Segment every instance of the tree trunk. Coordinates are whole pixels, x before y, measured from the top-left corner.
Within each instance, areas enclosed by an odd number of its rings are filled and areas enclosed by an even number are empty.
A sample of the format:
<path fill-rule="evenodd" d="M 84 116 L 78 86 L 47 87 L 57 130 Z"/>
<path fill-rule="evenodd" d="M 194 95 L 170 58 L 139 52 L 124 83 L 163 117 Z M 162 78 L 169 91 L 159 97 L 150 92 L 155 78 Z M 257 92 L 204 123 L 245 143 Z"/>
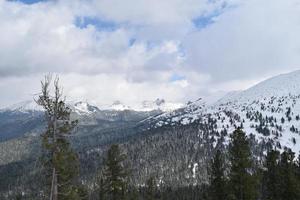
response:
<path fill-rule="evenodd" d="M 52 179 L 51 192 L 50 196 L 50 200 L 58 200 L 58 194 L 57 181 L 57 177 L 56 170 L 57 169 L 53 168 Z"/>
<path fill-rule="evenodd" d="M 57 167 L 53 166 L 52 183 L 51 191 L 50 200 L 58 200 L 58 196 L 57 175 L 56 168 Z M 54 146 L 53 155 L 53 160 L 56 153 L 56 137 L 57 119 L 56 115 L 57 109 L 58 100 L 56 100 L 55 105 L 55 107 L 53 119 L 53 142 Z"/>

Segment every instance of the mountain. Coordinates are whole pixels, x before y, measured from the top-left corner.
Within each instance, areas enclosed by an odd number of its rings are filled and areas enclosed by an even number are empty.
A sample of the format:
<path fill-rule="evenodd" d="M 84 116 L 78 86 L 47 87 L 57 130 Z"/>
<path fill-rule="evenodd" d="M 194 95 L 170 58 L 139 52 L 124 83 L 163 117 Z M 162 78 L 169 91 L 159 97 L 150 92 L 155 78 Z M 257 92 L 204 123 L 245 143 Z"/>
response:
<path fill-rule="evenodd" d="M 179 103 L 166 102 L 164 99 L 159 99 L 159 98 L 154 101 L 143 101 L 140 107 L 136 108 L 138 110 L 143 111 L 160 110 L 166 112 L 175 110 L 180 108 L 183 107 L 183 104 Z"/>
<path fill-rule="evenodd" d="M 70 107 L 72 111 L 80 115 L 86 115 L 94 113 L 99 111 L 99 108 L 90 104 L 87 102 L 80 101 L 78 102 L 72 103 L 74 104 L 69 103 L 69 107 Z"/>
<path fill-rule="evenodd" d="M 267 150 L 274 148 L 282 151 L 286 148 L 290 148 L 298 154 L 300 149 L 300 70 L 287 74 L 280 75 L 264 81 L 244 91 L 231 92 L 214 103 L 208 103 L 202 98 L 184 105 L 180 105 L 178 109 L 172 110 L 177 106 L 170 104 L 172 109 L 163 111 L 163 107 L 169 104 L 161 99 L 143 102 L 139 105 L 128 107 L 120 102 L 116 102 L 109 106 L 97 107 L 84 102 L 73 103 L 73 117 L 79 119 L 80 123 L 75 134 L 69 137 L 78 154 L 81 164 L 82 181 L 92 187 L 94 178 L 99 170 L 103 165 L 103 159 L 109 146 L 117 142 L 127 154 L 129 161 L 132 165 L 132 182 L 137 185 L 143 185 L 150 176 L 155 176 L 160 183 L 174 187 L 186 186 L 207 183 L 208 179 L 208 164 L 217 149 L 227 151 L 230 135 L 236 128 L 241 127 L 249 137 L 252 152 L 259 165 Z M 25 121 L 16 120 L 16 108 L 9 113 L 7 109 L 1 113 L 6 115 L 5 120 L 0 119 L 2 131 L 7 128 L 16 127 L 23 130 L 23 134 L 12 137 L 0 142 L 0 174 L 0 182 L 6 183 L 0 189 L 4 193 L 11 190 L 12 186 L 38 184 L 38 180 L 34 179 L 34 173 L 28 174 L 26 170 L 35 168 L 35 161 L 39 154 L 39 144 L 40 138 L 33 134 L 41 132 L 41 125 L 37 127 L 29 127 L 38 124 L 29 118 L 34 112 L 21 112 L 20 119 L 26 115 L 26 129 L 18 126 Z M 13 174 L 15 178 L 5 179 L 8 174 Z M 9 190 L 5 185 L 10 185 Z M 148 109 L 152 111 L 144 111 Z"/>
<path fill-rule="evenodd" d="M 123 104 L 119 101 L 116 101 L 112 104 L 108 106 L 102 106 L 98 107 L 89 103 L 86 101 L 70 101 L 66 103 L 72 109 L 71 118 L 79 120 L 80 126 L 96 126 L 100 129 L 104 129 L 122 126 L 129 124 L 138 122 L 152 116 L 158 115 L 165 110 L 175 109 L 179 104 L 175 105 L 168 103 L 161 99 L 157 99 L 156 101 L 145 101 L 138 105 L 132 108 Z M 24 101 L 7 107 L 0 110 L 0 141 L 11 139 L 26 135 L 34 135 L 41 132 L 44 123 L 43 112 L 43 108 L 33 101 Z"/>
<path fill-rule="evenodd" d="M 241 103 L 248 102 L 259 99 L 263 98 L 280 97 L 284 97 L 292 95 L 299 95 L 300 93 L 300 79 L 299 81 L 300 73 L 300 69 L 299 71 L 295 71 L 291 73 L 279 75 L 271 78 L 259 83 L 256 85 L 246 90 L 238 92 L 233 93 L 230 97 L 221 99 L 220 102 L 233 101 L 238 101 Z"/>
<path fill-rule="evenodd" d="M 128 106 L 122 103 L 122 102 L 118 100 L 114 102 L 113 103 L 113 104 L 109 106 L 110 107 L 103 109 L 106 110 L 116 110 L 120 111 L 129 110 L 133 110 L 129 107 L 131 106 Z"/>
<path fill-rule="evenodd" d="M 183 104 L 179 103 L 167 102 L 163 99 L 157 98 L 156 100 L 152 101 L 147 100 L 143 101 L 139 104 L 131 106 L 124 104 L 118 100 L 109 105 L 103 105 L 99 106 L 93 105 L 86 101 L 67 101 L 68 106 L 72 109 L 72 111 L 80 115 L 86 115 L 94 113 L 100 111 L 121 111 L 128 110 L 142 112 L 147 112 L 157 110 L 163 111 L 163 112 L 175 110 L 183 107 Z M 43 111 L 43 108 L 37 104 L 34 100 L 29 100 L 21 102 L 12 105 L 5 108 L 0 109 L 0 112 L 20 112 L 24 113 L 37 112 Z"/>
<path fill-rule="evenodd" d="M 191 103 L 180 109 L 172 112 L 168 112 L 145 120 L 152 129 L 168 125 L 174 126 L 179 124 L 186 125 L 196 122 L 204 122 L 209 119 L 215 121 L 215 131 L 221 131 L 225 129 L 227 132 L 231 132 L 237 127 L 242 126 L 249 135 L 252 133 L 259 142 L 273 142 L 279 149 L 290 148 L 295 152 L 300 152 L 300 122 L 299 118 L 300 112 L 300 71 L 296 71 L 291 73 L 277 76 L 264 81 L 244 91 L 232 92 L 227 95 L 216 102 L 212 104 L 207 104 L 201 100 Z"/>
<path fill-rule="evenodd" d="M 0 112 L 19 112 L 26 113 L 35 112 L 39 112 L 43 110 L 34 100 L 29 100 L 21 102 L 20 102 L 7 107 L 2 109 L 0 109 Z"/>
<path fill-rule="evenodd" d="M 143 102 L 133 105 L 127 105 L 118 100 L 114 102 L 110 105 L 102 106 L 99 107 L 100 110 L 115 110 L 120 111 L 129 110 L 141 112 L 147 112 L 157 110 L 164 112 L 175 110 L 180 108 L 184 105 L 180 103 L 168 102 L 167 101 L 163 99 L 157 98 L 157 99 L 153 101 L 149 100 L 141 101 Z"/>

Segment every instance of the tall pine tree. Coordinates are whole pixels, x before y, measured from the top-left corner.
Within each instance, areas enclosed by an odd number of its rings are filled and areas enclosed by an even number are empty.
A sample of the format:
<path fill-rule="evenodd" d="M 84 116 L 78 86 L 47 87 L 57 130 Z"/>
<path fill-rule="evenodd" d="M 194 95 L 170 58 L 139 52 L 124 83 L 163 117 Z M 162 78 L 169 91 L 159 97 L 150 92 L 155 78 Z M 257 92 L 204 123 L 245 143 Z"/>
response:
<path fill-rule="evenodd" d="M 127 185 L 128 171 L 125 166 L 126 155 L 122 153 L 120 148 L 118 144 L 113 144 L 108 151 L 106 160 L 105 164 L 106 164 L 103 175 L 104 175 L 105 196 L 109 199 L 114 200 L 121 200 L 125 199 L 127 190 Z"/>
<path fill-rule="evenodd" d="M 231 190 L 230 199 L 237 200 L 256 200 L 256 179 L 255 181 L 253 162 L 248 139 L 245 134 L 241 129 L 235 130 L 231 136 L 231 142 L 229 148 L 230 170 L 229 178 L 230 180 L 230 186 Z"/>
<path fill-rule="evenodd" d="M 214 157 L 211 162 L 210 169 L 210 195 L 212 200 L 225 200 L 227 197 L 226 186 L 225 167 L 225 160 L 220 150 L 217 150 L 217 151 Z"/>
<path fill-rule="evenodd" d="M 265 170 L 263 176 L 263 199 L 270 200 L 280 200 L 281 180 L 280 173 L 278 165 L 280 156 L 280 152 L 279 152 L 275 150 L 272 150 L 268 152 L 265 162 L 264 167 Z"/>
<path fill-rule="evenodd" d="M 281 192 L 281 199 L 295 200 L 299 200 L 300 198 L 300 185 L 299 185 L 297 180 L 296 165 L 294 161 L 295 155 L 291 150 L 285 150 L 281 155 L 281 157 L 279 165 L 281 181 L 281 186 L 280 184 Z"/>
<path fill-rule="evenodd" d="M 299 187 L 300 187 L 300 151 L 298 157 L 298 158 L 296 162 L 296 171 L 297 179 Z"/>
<path fill-rule="evenodd" d="M 154 177 L 152 176 L 147 180 L 146 185 L 146 200 L 155 200 L 155 195 L 157 190 L 156 181 Z"/>
<path fill-rule="evenodd" d="M 54 94 L 52 97 L 50 93 L 51 80 L 51 76 L 46 76 L 44 81 L 41 82 L 42 86 L 42 92 L 37 101 L 37 103 L 43 107 L 45 111 L 45 116 L 47 124 L 47 129 L 42 135 L 42 146 L 45 152 L 43 155 L 44 164 L 46 169 L 49 173 L 49 200 L 74 200 L 81 199 L 78 193 L 79 189 L 76 183 L 76 178 L 79 172 L 79 162 L 76 153 L 71 148 L 68 138 L 74 128 L 77 124 L 77 121 L 71 121 L 70 116 L 71 110 L 66 106 L 59 84 L 59 80 L 57 77 L 54 81 Z"/>

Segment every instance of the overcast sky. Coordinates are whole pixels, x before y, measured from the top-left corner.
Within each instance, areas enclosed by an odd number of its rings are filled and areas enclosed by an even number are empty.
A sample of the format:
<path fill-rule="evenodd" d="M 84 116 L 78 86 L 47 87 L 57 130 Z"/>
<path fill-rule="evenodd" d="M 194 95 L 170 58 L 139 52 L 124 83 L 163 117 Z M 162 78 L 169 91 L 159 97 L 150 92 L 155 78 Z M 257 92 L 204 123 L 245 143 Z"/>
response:
<path fill-rule="evenodd" d="M 59 74 L 67 97 L 72 100 L 87 100 L 96 104 L 108 104 L 116 100 L 131 104 L 145 100 L 153 100 L 157 98 L 164 98 L 168 101 L 183 102 L 201 97 L 218 95 L 233 90 L 245 89 L 262 80 L 278 74 L 300 69 L 300 0 L 81 0 L 58 0 L 48 1 L 28 0 L 10 1 L 0 0 L 0 107 L 21 101 L 30 99 L 39 92 L 41 79 L 49 72 Z"/>

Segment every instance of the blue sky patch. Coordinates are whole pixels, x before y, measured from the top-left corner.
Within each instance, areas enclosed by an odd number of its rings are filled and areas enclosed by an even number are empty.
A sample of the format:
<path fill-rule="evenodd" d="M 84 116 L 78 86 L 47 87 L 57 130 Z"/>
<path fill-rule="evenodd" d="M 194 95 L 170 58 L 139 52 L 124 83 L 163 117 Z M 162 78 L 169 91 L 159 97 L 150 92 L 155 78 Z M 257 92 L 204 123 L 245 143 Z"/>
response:
<path fill-rule="evenodd" d="M 177 74 L 173 74 L 170 78 L 170 81 L 173 82 L 183 80 L 185 79 L 185 77 L 181 75 Z"/>
<path fill-rule="evenodd" d="M 216 10 L 213 12 L 207 15 L 203 15 L 196 18 L 192 20 L 196 28 L 201 29 L 205 28 L 210 25 L 214 23 L 215 22 L 215 18 L 219 16 L 224 13 L 224 12 L 228 7 L 228 6 L 225 2 L 221 7 L 220 9 Z"/>
<path fill-rule="evenodd" d="M 41 2 L 45 2 L 49 0 L 10 0 L 8 1 L 17 2 L 21 2 L 25 4 L 33 4 Z"/>
<path fill-rule="evenodd" d="M 136 40 L 136 38 L 131 38 L 129 41 L 129 46 L 133 46 L 135 44 Z"/>
<path fill-rule="evenodd" d="M 118 27 L 119 26 L 115 23 L 111 21 L 99 19 L 100 18 L 90 17 L 77 17 L 75 20 L 75 25 L 80 28 L 84 29 L 85 28 L 89 25 L 93 25 L 94 26 L 99 30 L 109 31 L 113 31 L 117 29 Z"/>

